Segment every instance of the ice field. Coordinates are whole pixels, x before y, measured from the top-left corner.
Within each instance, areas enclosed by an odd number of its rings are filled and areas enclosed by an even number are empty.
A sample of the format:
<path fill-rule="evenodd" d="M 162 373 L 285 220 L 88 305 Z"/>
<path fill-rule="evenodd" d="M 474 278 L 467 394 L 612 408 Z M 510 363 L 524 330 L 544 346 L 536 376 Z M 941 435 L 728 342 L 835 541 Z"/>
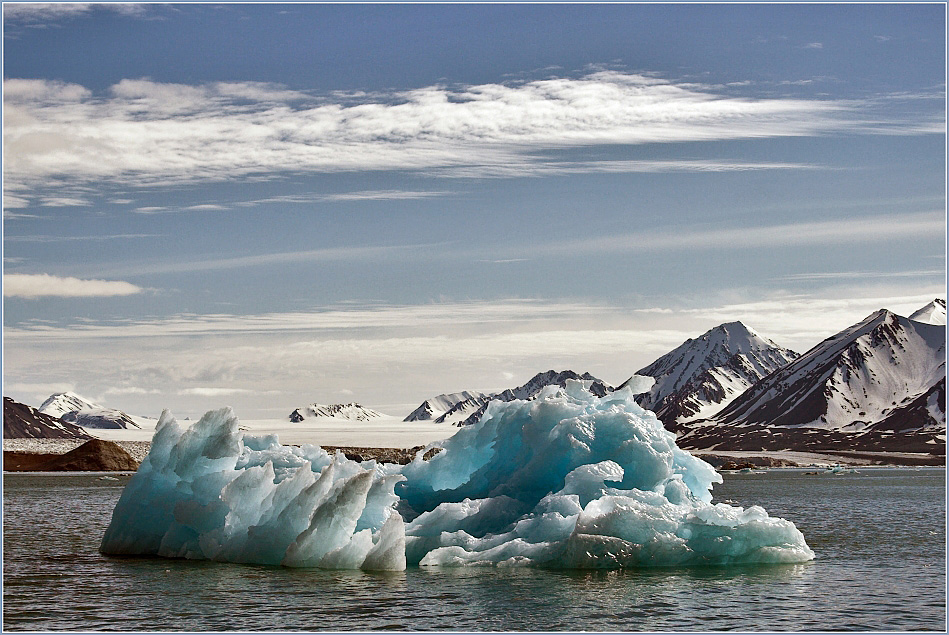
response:
<path fill-rule="evenodd" d="M 569 382 L 565 388 L 549 387 L 534 401 L 493 402 L 480 422 L 434 444 L 443 449 L 436 456 L 404 465 L 355 462 L 312 445 L 281 446 L 276 435 L 253 435 L 240 431 L 238 419 L 229 408 L 210 412 L 186 430 L 166 411 L 157 425 L 150 453 L 121 496 L 99 549 L 106 554 L 149 555 L 303 567 L 400 571 L 408 566 L 500 565 L 569 568 L 605 568 L 807 561 L 815 556 L 791 521 L 771 517 L 759 506 L 744 508 L 712 503 L 712 486 L 722 480 L 710 465 L 675 446 L 675 435 L 634 402 L 632 386 L 598 399 L 579 382 Z"/>

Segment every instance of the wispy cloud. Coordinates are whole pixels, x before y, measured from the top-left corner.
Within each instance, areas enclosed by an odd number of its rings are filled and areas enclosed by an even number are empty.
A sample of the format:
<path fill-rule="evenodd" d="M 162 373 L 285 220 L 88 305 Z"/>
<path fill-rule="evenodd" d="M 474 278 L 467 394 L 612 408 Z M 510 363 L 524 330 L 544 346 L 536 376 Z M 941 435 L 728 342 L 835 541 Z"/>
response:
<path fill-rule="evenodd" d="M 946 277 L 946 269 L 931 269 L 929 270 L 917 270 L 909 271 L 887 272 L 848 271 L 840 272 L 820 272 L 791 274 L 775 278 L 775 280 L 794 281 L 839 280 L 856 280 L 902 278 L 916 278 L 937 276 Z"/>
<path fill-rule="evenodd" d="M 775 169 L 802 165 L 709 162 L 583 162 L 552 166 L 537 151 L 574 146 L 702 141 L 814 135 L 864 128 L 862 103 L 807 99 L 737 97 L 717 92 L 714 88 L 613 71 L 597 71 L 585 76 L 469 86 L 428 86 L 416 90 L 334 99 L 261 83 L 164 84 L 145 79 L 123 80 L 101 95 L 75 84 L 25 79 L 5 79 L 5 177 L 14 187 L 79 184 L 102 180 L 131 186 L 235 179 L 291 172 L 326 172 L 364 170 L 403 170 L 424 171 L 507 166 L 553 171 L 633 171 Z"/>
<path fill-rule="evenodd" d="M 943 212 L 925 212 L 923 213 L 861 217 L 858 223 L 851 219 L 824 220 L 751 227 L 734 227 L 726 228 L 711 226 L 670 227 L 666 229 L 549 243 L 536 249 L 545 253 L 578 252 L 664 251 L 679 249 L 739 249 L 809 245 L 846 244 L 891 240 L 903 238 L 945 236 L 945 216 Z M 519 248 L 521 253 L 531 248 Z"/>
<path fill-rule="evenodd" d="M 609 160 L 573 162 L 567 161 L 546 161 L 536 160 L 532 162 L 486 164 L 441 168 L 428 171 L 431 176 L 458 178 L 501 178 L 555 176 L 589 173 L 666 173 L 735 172 L 742 171 L 828 169 L 815 164 L 784 162 L 748 162 L 717 160 L 661 160 L 657 161 L 637 160 Z"/>
<path fill-rule="evenodd" d="M 45 322 L 8 327 L 3 332 L 9 338 L 36 337 L 47 339 L 72 339 L 162 337 L 235 334 L 312 333 L 363 331 L 370 329 L 411 329 L 467 325 L 524 323 L 533 321 L 568 320 L 582 318 L 594 313 L 605 314 L 616 309 L 581 303 L 512 299 L 503 301 L 446 303 L 419 305 L 340 306 L 311 311 L 250 315 L 211 314 L 205 315 L 180 315 L 162 319 L 118 322 L 103 321 L 62 327 L 52 326 Z"/>
<path fill-rule="evenodd" d="M 406 254 L 423 254 L 434 248 L 442 246 L 447 243 L 421 244 L 339 247 L 287 252 L 288 251 L 234 257 L 188 261 L 162 261 L 151 263 L 136 264 L 110 270 L 110 275 L 130 276 L 222 270 L 290 263 L 341 261 L 360 261 L 383 258 L 400 257 Z"/>
<path fill-rule="evenodd" d="M 3 297 L 16 297 L 32 299 L 43 297 L 105 297 L 130 295 L 141 293 L 143 289 L 133 284 L 123 281 L 93 280 L 87 280 L 71 277 L 62 277 L 45 274 L 4 274 L 3 279 Z"/>
<path fill-rule="evenodd" d="M 108 11 L 130 16 L 144 16 L 149 10 L 148 4 L 138 3 L 82 3 L 68 2 L 46 3 L 11 2 L 3 4 L 3 17 L 5 21 L 17 24 L 31 24 L 44 23 L 91 14 L 94 10 Z"/>
<path fill-rule="evenodd" d="M 65 235 L 61 236 L 49 235 L 28 235 L 12 236 L 8 235 L 4 237 L 4 242 L 43 243 L 72 242 L 118 240 L 152 238 L 162 236 L 158 234 L 112 234 L 110 235 Z"/>
<path fill-rule="evenodd" d="M 212 397 L 229 396 L 243 394 L 259 394 L 261 393 L 246 389 L 234 388 L 196 387 L 180 390 L 176 394 L 183 395 L 188 395 L 206 397 Z"/>

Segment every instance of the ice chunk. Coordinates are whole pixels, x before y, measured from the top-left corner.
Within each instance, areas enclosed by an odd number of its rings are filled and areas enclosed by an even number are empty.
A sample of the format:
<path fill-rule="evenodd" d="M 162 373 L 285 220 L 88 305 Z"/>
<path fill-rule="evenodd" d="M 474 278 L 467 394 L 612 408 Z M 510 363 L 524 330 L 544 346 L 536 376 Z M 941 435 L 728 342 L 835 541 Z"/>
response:
<path fill-rule="evenodd" d="M 598 398 L 578 382 L 546 387 L 534 401 L 492 402 L 480 421 L 438 444 L 442 451 L 426 462 L 420 455 L 407 466 L 350 461 L 338 452 L 334 458 L 315 446 L 281 447 L 276 437 L 243 437 L 229 408 L 211 412 L 184 432 L 167 412 L 162 414 L 150 453 L 122 495 L 101 545 L 103 553 L 157 555 L 303 567 L 403 570 L 407 565 L 478 565 L 600 568 L 805 561 L 814 557 L 802 534 L 788 521 L 771 517 L 760 507 L 743 508 L 711 503 L 711 487 L 722 480 L 712 467 L 677 447 L 674 435 L 633 400 L 633 389 L 623 389 Z"/>

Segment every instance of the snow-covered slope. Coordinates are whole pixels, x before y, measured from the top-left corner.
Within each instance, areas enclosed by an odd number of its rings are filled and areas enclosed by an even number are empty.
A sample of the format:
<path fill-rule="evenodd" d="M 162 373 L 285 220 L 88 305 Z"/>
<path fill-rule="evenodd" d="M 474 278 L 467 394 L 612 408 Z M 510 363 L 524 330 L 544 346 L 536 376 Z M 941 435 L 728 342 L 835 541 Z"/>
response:
<path fill-rule="evenodd" d="M 930 324 L 943 325 L 947 325 L 947 311 L 946 300 L 937 298 L 911 315 L 910 314 L 909 319 Z"/>
<path fill-rule="evenodd" d="M 118 409 L 101 408 L 90 408 L 68 412 L 61 417 L 62 421 L 76 424 L 86 428 L 107 429 L 116 429 L 121 428 L 128 429 L 142 427 L 130 416 Z"/>
<path fill-rule="evenodd" d="M 39 408 L 39 412 L 86 428 L 113 429 L 123 428 L 128 429 L 141 427 L 131 416 L 117 409 L 106 408 L 73 392 L 64 392 L 51 395 Z"/>
<path fill-rule="evenodd" d="M 68 413 L 85 410 L 98 410 L 104 407 L 75 393 L 71 392 L 63 392 L 61 393 L 55 393 L 45 400 L 38 410 L 44 414 L 57 418 L 59 418 Z"/>
<path fill-rule="evenodd" d="M 463 391 L 458 393 L 442 394 L 425 401 L 403 420 L 407 422 L 414 421 L 433 421 L 437 423 L 444 423 L 453 419 L 462 418 L 488 401 L 492 396 L 476 391 Z"/>
<path fill-rule="evenodd" d="M 354 402 L 345 404 L 331 404 L 327 405 L 316 403 L 300 408 L 295 409 L 289 416 L 290 422 L 300 422 L 307 418 L 318 417 L 330 417 L 358 421 L 363 421 L 386 416 L 381 413 L 362 406 Z"/>
<path fill-rule="evenodd" d="M 741 422 L 837 429 L 846 427 L 858 430 L 880 420 L 896 406 L 910 402 L 945 377 L 945 328 L 909 320 L 884 309 L 819 344 L 795 361 L 748 391 L 721 413 L 720 420 L 725 423 Z"/>
<path fill-rule="evenodd" d="M 654 377 L 656 382 L 650 391 L 639 396 L 637 400 L 642 406 L 655 412 L 668 428 L 677 429 L 676 423 L 711 417 L 759 380 L 797 358 L 797 353 L 781 347 L 740 322 L 721 324 L 694 339 L 689 340 L 636 373 Z"/>
<path fill-rule="evenodd" d="M 749 443 L 767 448 L 801 446 L 814 447 L 817 443 L 836 445 L 844 449 L 897 450 L 911 442 L 905 432 L 914 430 L 927 432 L 927 444 L 945 432 L 946 327 L 911 320 L 883 309 L 822 342 L 793 362 L 758 382 L 710 420 L 692 422 L 682 437 L 684 447 L 750 448 Z"/>
<path fill-rule="evenodd" d="M 565 387 L 567 380 L 576 380 L 583 381 L 590 392 L 598 397 L 603 397 L 612 389 L 602 381 L 588 373 L 579 374 L 571 370 L 559 371 L 550 370 L 537 374 L 526 383 L 515 388 L 505 390 L 492 396 L 490 400 L 486 402 L 465 419 L 456 424 L 460 426 L 475 424 L 484 413 L 489 402 L 496 400 L 507 402 L 515 400 L 533 400 L 545 386 L 554 385 Z"/>
<path fill-rule="evenodd" d="M 90 438 L 89 434 L 80 427 L 43 413 L 29 406 L 4 397 L 3 402 L 3 439 L 28 438 L 80 438 Z"/>

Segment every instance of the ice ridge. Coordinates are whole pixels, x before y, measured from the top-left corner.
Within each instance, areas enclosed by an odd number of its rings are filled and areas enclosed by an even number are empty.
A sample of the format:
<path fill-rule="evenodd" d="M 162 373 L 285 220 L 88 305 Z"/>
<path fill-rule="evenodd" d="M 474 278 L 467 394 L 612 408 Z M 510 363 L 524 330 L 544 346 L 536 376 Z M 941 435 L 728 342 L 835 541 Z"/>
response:
<path fill-rule="evenodd" d="M 99 550 L 107 554 L 150 555 L 304 567 L 401 570 L 409 566 L 451 566 L 476 565 L 604 568 L 750 563 L 802 562 L 814 558 L 801 533 L 790 521 L 771 517 L 761 508 L 712 504 L 711 488 L 722 479 L 711 466 L 676 446 L 675 439 L 650 412 L 637 405 L 629 388 L 598 397 L 578 381 L 567 381 L 565 387 L 548 386 L 533 400 L 492 401 L 481 420 L 437 444 L 442 451 L 425 462 L 420 455 L 407 466 L 352 461 L 314 446 L 281 446 L 275 436 L 254 437 L 238 431 L 238 419 L 229 408 L 210 412 L 185 431 L 166 410 L 160 419 L 150 453 L 119 500 Z"/>

